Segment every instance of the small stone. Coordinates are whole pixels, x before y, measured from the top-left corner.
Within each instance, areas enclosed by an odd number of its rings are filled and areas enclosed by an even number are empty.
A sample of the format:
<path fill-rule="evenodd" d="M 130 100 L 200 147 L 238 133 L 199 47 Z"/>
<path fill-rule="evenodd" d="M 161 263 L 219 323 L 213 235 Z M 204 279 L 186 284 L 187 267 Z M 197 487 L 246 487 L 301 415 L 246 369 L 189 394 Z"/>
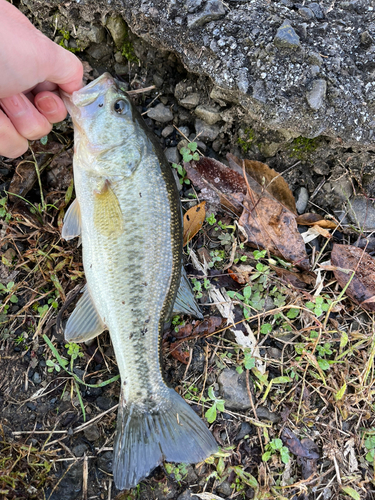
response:
<path fill-rule="evenodd" d="M 240 429 L 236 437 L 235 436 L 235 441 L 238 441 L 244 438 L 246 435 L 251 434 L 252 429 L 250 424 L 247 422 L 242 422 L 241 425 Z"/>
<path fill-rule="evenodd" d="M 193 93 L 188 95 L 184 98 L 180 100 L 179 99 L 179 104 L 187 109 L 192 109 L 196 107 L 199 103 L 200 99 L 200 94 L 196 93 Z"/>
<path fill-rule="evenodd" d="M 96 399 L 95 404 L 102 410 L 107 410 L 111 408 L 114 404 L 113 400 L 109 397 L 104 396 L 100 396 Z"/>
<path fill-rule="evenodd" d="M 208 0 L 203 11 L 199 13 L 195 14 L 191 14 L 187 16 L 187 21 L 189 29 L 191 27 L 202 26 L 210 21 L 219 19 L 225 15 L 225 9 L 222 2 L 219 0 Z"/>
<path fill-rule="evenodd" d="M 125 62 L 125 58 L 124 57 L 120 51 L 119 51 L 114 54 L 115 61 L 119 64 L 123 64 Z"/>
<path fill-rule="evenodd" d="M 175 128 L 171 125 L 168 125 L 163 129 L 161 133 L 162 137 L 166 138 L 167 137 L 173 133 L 174 129 Z"/>
<path fill-rule="evenodd" d="M 189 137 L 190 133 L 190 131 L 189 127 L 185 126 L 180 126 L 179 129 L 178 134 L 180 130 L 181 134 L 183 134 L 183 137 Z"/>
<path fill-rule="evenodd" d="M 300 41 L 299 37 L 295 31 L 292 27 L 289 21 L 285 20 L 281 26 L 280 26 L 274 39 L 274 43 L 276 46 L 281 48 L 296 49 L 300 46 Z"/>
<path fill-rule="evenodd" d="M 30 409 L 32 411 L 36 411 L 36 407 L 37 408 L 35 403 L 29 402 L 27 402 L 26 405 L 26 407 Z"/>
<path fill-rule="evenodd" d="M 119 75 L 123 75 L 127 74 L 129 69 L 127 64 L 123 64 L 115 63 L 114 67 L 115 73 Z"/>
<path fill-rule="evenodd" d="M 282 351 L 279 349 L 275 347 L 269 347 L 271 348 L 267 349 L 267 355 L 269 359 L 273 359 L 280 360 L 282 359 Z"/>
<path fill-rule="evenodd" d="M 317 65 L 312 65 L 310 68 L 310 72 L 312 77 L 314 78 L 318 76 L 320 72 L 320 67 Z"/>
<path fill-rule="evenodd" d="M 322 66 L 323 60 L 319 53 L 315 52 L 313 52 L 309 54 L 308 60 L 310 64 L 319 66 L 320 68 L 321 64 Z"/>
<path fill-rule="evenodd" d="M 112 53 L 112 47 L 105 44 L 93 44 L 87 49 L 87 53 L 93 58 L 97 60 L 102 60 L 109 57 Z"/>
<path fill-rule="evenodd" d="M 225 402 L 225 407 L 230 410 L 247 410 L 251 405 L 246 384 L 246 371 L 240 374 L 234 369 L 224 369 L 218 377 L 218 381 L 221 394 Z"/>
<path fill-rule="evenodd" d="M 5 260 L 11 264 L 13 260 L 16 256 L 16 252 L 13 248 L 9 248 L 4 252 L 3 256 Z"/>
<path fill-rule="evenodd" d="M 164 81 L 162 77 L 161 76 L 157 74 L 153 74 L 153 79 L 155 86 L 159 88 L 162 87 Z"/>
<path fill-rule="evenodd" d="M 41 377 L 39 373 L 37 372 L 35 372 L 32 378 L 32 381 L 36 384 L 40 384 L 41 382 Z"/>
<path fill-rule="evenodd" d="M 184 2 L 184 6 L 187 11 L 187 12 L 191 13 L 197 10 L 202 4 L 202 0 L 187 0 Z"/>
<path fill-rule="evenodd" d="M 99 439 L 100 435 L 99 426 L 98 428 L 97 424 L 92 424 L 92 425 L 84 429 L 84 434 L 87 440 L 91 442 L 93 442 Z"/>
<path fill-rule="evenodd" d="M 72 450 L 74 455 L 77 457 L 82 457 L 84 454 L 88 449 L 87 445 L 83 443 L 76 445 Z"/>
<path fill-rule="evenodd" d="M 298 12 L 304 19 L 309 20 L 313 19 L 315 17 L 313 12 L 310 8 L 304 7 L 302 7 L 298 9 Z"/>
<path fill-rule="evenodd" d="M 127 27 L 125 22 L 121 16 L 115 16 L 109 18 L 107 22 L 106 26 L 110 32 L 115 44 L 118 49 L 121 49 L 128 34 Z"/>
<path fill-rule="evenodd" d="M 187 490 L 186 490 L 181 494 L 177 497 L 177 500 L 198 500 L 198 497 L 192 493 L 190 489 L 189 489 Z"/>
<path fill-rule="evenodd" d="M 323 105 L 326 93 L 327 85 L 324 79 L 314 80 L 313 85 L 311 90 L 306 93 L 306 98 L 310 107 L 315 111 L 319 110 Z"/>
<path fill-rule="evenodd" d="M 204 140 L 214 141 L 216 139 L 220 132 L 220 128 L 219 126 L 215 124 L 213 125 L 209 125 L 200 119 L 196 119 L 195 124 L 195 130 L 197 135 L 199 135 L 199 139 Z"/>
<path fill-rule="evenodd" d="M 349 178 L 345 175 L 341 176 L 338 180 L 333 183 L 333 192 L 343 200 L 345 201 L 347 200 L 352 196 L 353 192 L 353 188 L 352 183 Z"/>
<path fill-rule="evenodd" d="M 173 120 L 173 114 L 169 108 L 164 105 L 164 104 L 161 103 L 156 106 L 148 111 L 147 116 L 152 119 L 159 122 L 164 123 Z"/>
<path fill-rule="evenodd" d="M 305 187 L 299 187 L 296 191 L 296 207 L 298 214 L 302 214 L 305 212 L 308 202 L 309 198 L 308 191 Z"/>
<path fill-rule="evenodd" d="M 269 410 L 265 407 L 261 406 L 257 408 L 256 407 L 256 412 L 257 416 L 259 419 L 268 420 L 272 422 L 272 423 L 276 423 L 280 421 L 280 416 L 274 413 Z"/>
<path fill-rule="evenodd" d="M 108 473 L 112 473 L 113 471 L 113 452 L 109 451 L 100 455 L 98 461 L 98 468 L 103 470 Z"/>
<path fill-rule="evenodd" d="M 213 125 L 222 119 L 219 111 L 214 107 L 212 106 L 200 105 L 195 109 L 195 114 L 201 119 L 205 122 L 210 125 Z"/>
<path fill-rule="evenodd" d="M 216 489 L 217 493 L 218 493 L 225 496 L 223 497 L 230 497 L 232 494 L 234 490 L 233 489 L 228 481 L 223 481 Z"/>
<path fill-rule="evenodd" d="M 362 44 L 365 48 L 369 48 L 372 45 L 374 41 L 368 31 L 363 31 L 365 32 L 362 32 L 360 37 L 361 41 L 361 46 Z"/>
<path fill-rule="evenodd" d="M 170 147 L 165 150 L 164 154 L 169 163 L 176 163 L 176 164 L 180 162 L 181 157 L 177 147 Z"/>
<path fill-rule="evenodd" d="M 320 20 L 324 19 L 324 13 L 321 7 L 318 3 L 314 2 L 311 3 L 306 6 L 315 14 L 316 19 Z"/>
<path fill-rule="evenodd" d="M 361 228 L 366 231 L 371 231 L 375 230 L 375 208 L 369 199 L 362 196 L 357 196 L 350 200 L 348 215 L 351 220 L 357 227 Z"/>

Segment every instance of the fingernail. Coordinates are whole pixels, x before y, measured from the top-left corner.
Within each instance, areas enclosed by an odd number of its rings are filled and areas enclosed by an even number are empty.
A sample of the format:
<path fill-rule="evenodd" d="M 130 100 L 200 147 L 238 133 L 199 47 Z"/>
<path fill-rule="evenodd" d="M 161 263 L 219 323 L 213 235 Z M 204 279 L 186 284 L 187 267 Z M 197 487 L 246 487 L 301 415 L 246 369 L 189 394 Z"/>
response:
<path fill-rule="evenodd" d="M 1 100 L 1 104 L 6 113 L 10 117 L 17 117 L 22 116 L 26 112 L 28 108 L 27 104 L 24 99 L 28 99 L 26 97 L 19 95 L 14 95 L 14 96 L 3 98 Z"/>
<path fill-rule="evenodd" d="M 54 98 L 50 96 L 46 96 L 39 99 L 38 99 L 36 103 L 38 108 L 42 113 L 49 114 L 56 112 L 57 108 L 57 104 Z"/>

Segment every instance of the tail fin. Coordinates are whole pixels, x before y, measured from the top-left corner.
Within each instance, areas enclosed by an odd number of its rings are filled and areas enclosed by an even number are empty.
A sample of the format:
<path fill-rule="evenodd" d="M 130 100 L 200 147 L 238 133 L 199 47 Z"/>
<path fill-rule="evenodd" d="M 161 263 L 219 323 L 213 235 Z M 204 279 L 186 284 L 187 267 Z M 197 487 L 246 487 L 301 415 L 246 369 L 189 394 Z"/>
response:
<path fill-rule="evenodd" d="M 114 458 L 113 465 L 114 481 L 118 489 L 130 489 L 134 487 L 164 460 L 173 462 L 198 463 L 217 451 L 217 446 L 216 442 L 204 423 L 178 394 L 172 389 L 168 389 L 168 399 L 164 399 L 162 403 L 147 411 L 144 407 L 134 403 L 124 404 L 121 397 L 117 422 L 117 430 L 114 447 Z"/>

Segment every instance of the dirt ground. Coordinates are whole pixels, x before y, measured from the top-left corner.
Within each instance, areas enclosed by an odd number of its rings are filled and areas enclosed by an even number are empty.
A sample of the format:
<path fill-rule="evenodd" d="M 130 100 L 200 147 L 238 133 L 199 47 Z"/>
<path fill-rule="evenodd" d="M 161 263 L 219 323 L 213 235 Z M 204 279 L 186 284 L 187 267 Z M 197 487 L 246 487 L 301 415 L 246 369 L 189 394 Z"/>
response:
<path fill-rule="evenodd" d="M 36 141 L 22 159 L 0 161 L 0 205 L 1 213 L 0 316 L 0 495 L 7 499 L 85 500 L 90 499 L 187 499 L 192 498 L 321 499 L 374 498 L 374 369 L 375 341 L 373 312 L 359 305 L 344 292 L 334 271 L 349 266 L 349 260 L 335 266 L 331 262 L 332 245 L 355 245 L 367 255 L 374 251 L 372 208 L 375 187 L 374 154 L 334 147 L 324 136 L 313 140 L 298 138 L 280 145 L 274 133 L 256 129 L 234 117 L 215 140 L 195 138 L 195 115 L 177 103 L 175 87 L 187 77 L 201 90 L 210 83 L 186 74 L 177 59 L 167 58 L 168 75 L 161 87 L 136 96 L 136 103 L 168 154 L 174 154 L 182 167 L 181 155 L 175 151 L 193 141 L 206 156 L 227 163 L 226 154 L 264 162 L 283 175 L 303 212 L 315 213 L 334 223 L 305 245 L 309 263 L 307 270 L 249 246 L 238 226 L 239 216 L 218 205 L 208 203 L 203 227 L 185 248 L 186 268 L 205 316 L 204 323 L 189 317 L 174 318 L 165 328 L 163 343 L 164 376 L 208 423 L 220 447 L 220 452 L 200 465 L 163 464 L 131 492 L 117 492 L 112 479 L 112 448 L 120 386 L 115 358 L 108 333 L 101 335 L 91 346 L 65 344 L 61 328 L 74 306 L 84 281 L 81 252 L 74 242 L 61 241 L 62 218 L 74 195 L 72 177 L 72 128 L 69 119 L 55 127 L 45 144 Z M 185 171 L 176 169 L 184 212 L 205 198 L 199 187 L 190 182 Z M 150 68 L 129 69 L 126 79 L 132 91 L 153 84 Z M 172 109 L 172 119 L 163 123 L 146 116 L 149 110 L 160 105 Z M 85 71 L 88 81 L 97 74 L 88 64 Z M 299 233 L 306 233 L 309 226 L 299 225 Z"/>

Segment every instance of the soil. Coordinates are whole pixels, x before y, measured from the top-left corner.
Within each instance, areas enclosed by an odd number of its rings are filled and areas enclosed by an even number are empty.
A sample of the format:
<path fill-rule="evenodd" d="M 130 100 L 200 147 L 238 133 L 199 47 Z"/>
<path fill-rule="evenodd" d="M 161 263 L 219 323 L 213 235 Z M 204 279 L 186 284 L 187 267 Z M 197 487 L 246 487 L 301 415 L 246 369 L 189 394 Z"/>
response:
<path fill-rule="evenodd" d="M 366 457 L 374 427 L 373 364 L 373 316 L 345 298 L 326 316 L 312 317 L 305 306 L 320 285 L 316 279 L 323 276 L 320 294 L 335 300 L 340 294 L 331 271 L 319 271 L 304 291 L 281 282 L 273 270 L 263 291 L 272 300 L 268 305 L 272 311 L 279 292 L 288 304 L 300 304 L 305 310 L 297 319 L 289 320 L 291 332 L 275 322 L 271 332 L 261 328 L 272 321 L 264 303 L 260 316 L 250 321 L 266 365 L 268 380 L 260 378 L 252 368 L 246 369 L 248 349 L 240 347 L 217 306 L 209 306 L 210 297 L 201 274 L 186 255 L 188 275 L 200 281 L 203 294 L 199 300 L 209 324 L 199 330 L 197 321 L 185 316 L 180 325 L 166 325 L 163 346 L 164 371 L 167 382 L 178 389 L 202 417 L 213 402 L 207 394 L 210 386 L 217 398 L 223 397 L 225 406 L 210 426 L 223 452 L 208 463 L 177 468 L 168 464 L 159 467 L 132 492 L 118 493 L 112 481 L 112 449 L 120 382 L 102 385 L 118 373 L 108 332 L 102 335 L 90 346 L 83 345 L 66 372 L 58 362 L 57 354 L 72 362 L 56 317 L 66 321 L 84 279 L 80 250 L 74 243 L 60 241 L 61 219 L 72 195 L 72 131 L 69 119 L 55 127 L 44 146 L 38 141 L 32 144 L 41 174 L 41 190 L 34 171 L 24 172 L 22 160 L 32 160 L 30 153 L 17 160 L 0 159 L 0 199 L 6 198 L 6 190 L 26 198 L 9 197 L 5 207 L 10 216 L 1 220 L 1 245 L 0 284 L 14 283 L 2 297 L 4 306 L 0 312 L 0 366 L 3 377 L 0 383 L 0 486 L 6 499 L 49 499 L 54 500 L 103 499 L 276 498 L 312 499 L 331 498 L 374 498 L 373 465 Z M 226 163 L 226 154 L 262 161 L 282 174 L 302 207 L 301 212 L 315 212 L 329 219 L 342 221 L 331 240 L 322 236 L 307 245 L 311 263 L 328 261 L 333 242 L 354 244 L 365 235 L 369 252 L 373 243 L 371 214 L 375 188 L 374 153 L 366 147 L 344 147 L 327 135 L 309 139 L 291 127 L 287 135 L 253 120 L 222 91 L 214 99 L 216 86 L 208 76 L 192 74 L 174 53 L 156 48 L 128 34 L 138 61 L 122 60 L 107 29 L 79 55 L 85 62 L 87 82 L 107 70 L 114 70 L 132 91 L 156 85 L 151 91 L 136 95 L 136 103 L 167 154 L 181 160 L 179 149 L 195 138 L 202 153 Z M 231 278 L 224 266 L 229 263 L 231 247 L 218 238 L 229 231 L 207 221 L 190 245 L 199 256 L 224 249 L 224 258 L 207 271 L 211 286 L 236 293 L 244 287 Z M 281 437 L 291 459 L 285 464 L 279 449 L 273 450 L 268 461 L 261 461 L 268 444 Z M 252 284 L 258 286 L 257 261 L 251 249 L 245 246 L 242 255 L 251 266 Z M 191 185 L 185 182 L 180 192 L 184 210 L 195 204 Z M 314 364 L 314 330 L 319 330 L 319 345 L 324 372 Z M 212 215 L 225 226 L 233 225 L 233 217 L 220 208 Z M 27 14 L 34 12 L 36 2 L 26 2 L 20 7 Z M 243 311 L 237 303 L 234 312 L 236 321 L 243 320 Z M 286 376 L 290 379 L 267 387 L 271 380 Z M 197 123 L 197 105 L 203 106 L 202 120 Z M 50 23 L 39 18 L 40 25 L 51 32 Z M 183 100 L 197 94 L 196 104 Z M 73 302 L 62 312 L 62 305 L 72 298 Z M 79 385 L 71 372 L 86 383 Z M 155 120 L 146 116 L 152 107 Z M 237 327 L 247 336 L 248 332 L 241 324 Z M 94 48 L 103 51 L 98 60 Z M 43 335 L 53 343 L 54 353 Z M 345 383 L 344 396 L 337 395 Z M 267 255 L 260 261 L 268 267 Z M 174 348 L 185 338 L 181 348 Z"/>

